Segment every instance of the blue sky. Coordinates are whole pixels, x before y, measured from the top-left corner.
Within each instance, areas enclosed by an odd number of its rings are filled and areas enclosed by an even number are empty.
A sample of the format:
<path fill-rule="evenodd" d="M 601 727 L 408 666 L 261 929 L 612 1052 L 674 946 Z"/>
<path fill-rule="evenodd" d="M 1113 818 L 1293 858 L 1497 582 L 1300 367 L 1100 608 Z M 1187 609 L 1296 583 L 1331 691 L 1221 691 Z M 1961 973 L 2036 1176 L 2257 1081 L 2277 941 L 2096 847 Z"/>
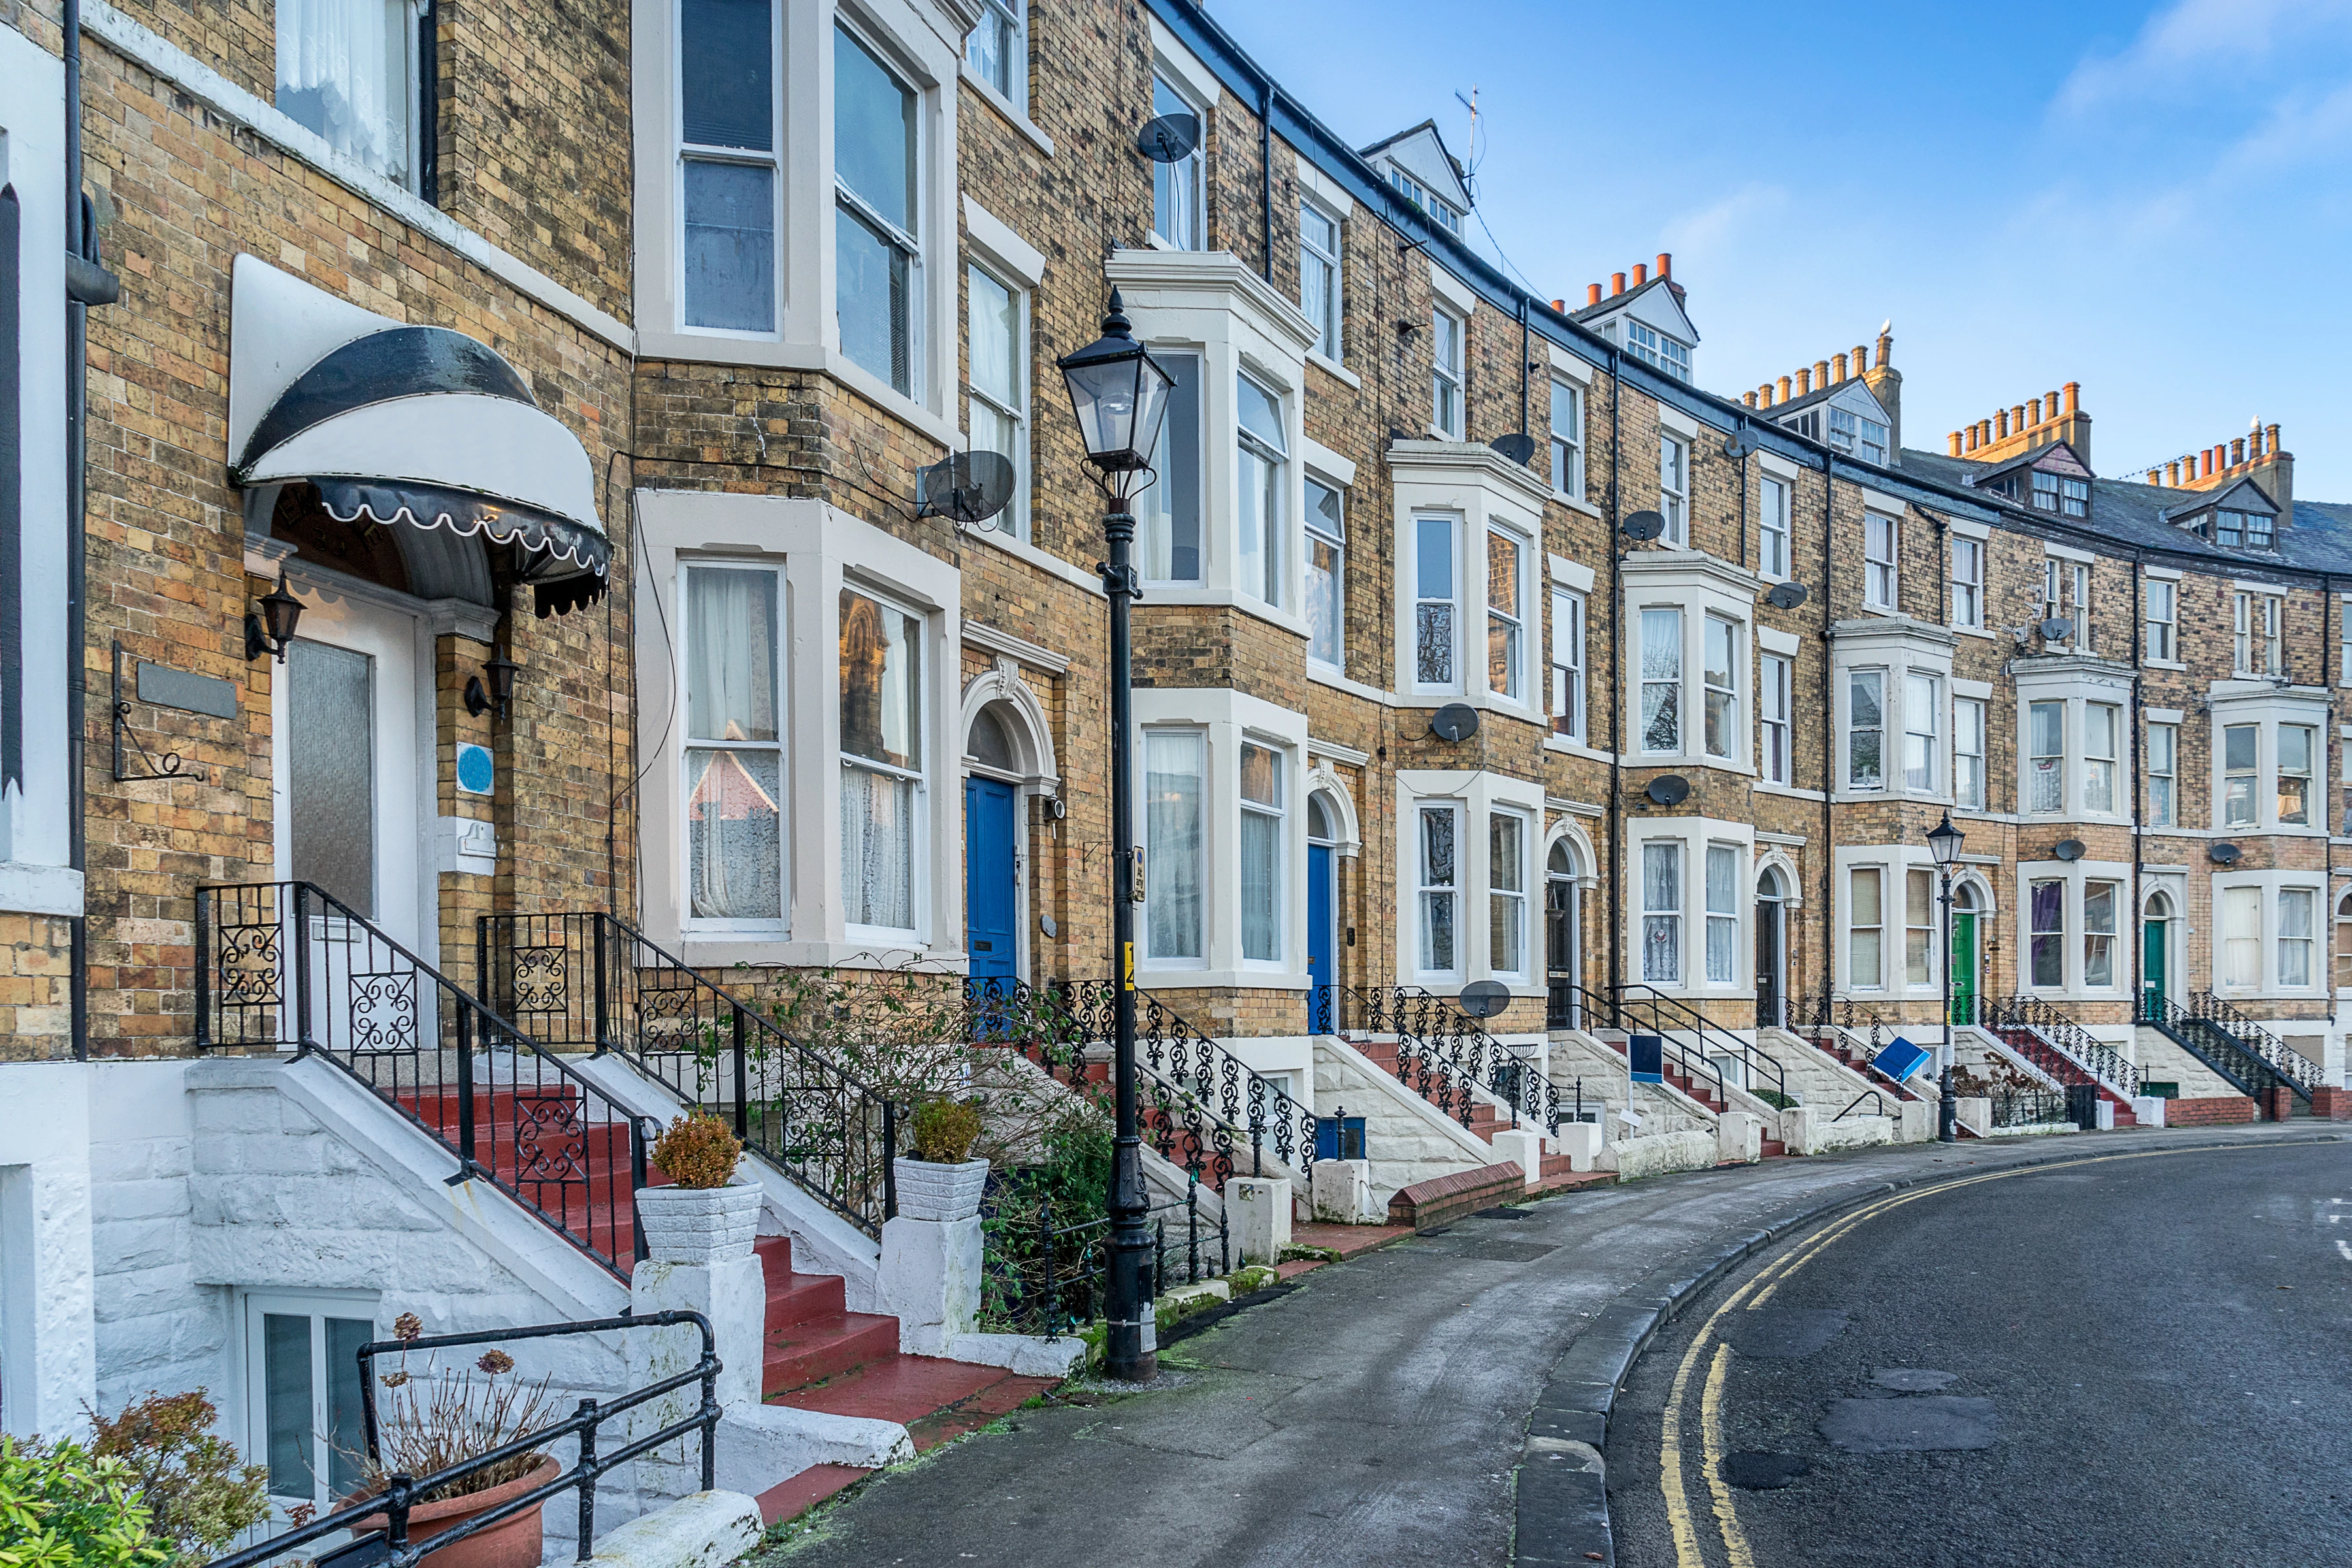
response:
<path fill-rule="evenodd" d="M 1211 13 L 1314 112 L 1359 146 L 1432 115 L 1461 156 L 1469 116 L 1454 96 L 1478 88 L 1480 212 L 1506 257 L 1546 295 L 1581 302 L 1585 285 L 1669 249 L 1701 335 L 1699 381 L 1732 394 L 1869 339 L 1891 317 L 1905 384 L 1905 441 L 1941 450 L 1947 431 L 2074 379 L 2094 420 L 2094 466 L 2111 476 L 2245 433 L 2251 418 L 2282 425 L 2302 499 L 2352 498 L 2352 0 L 2178 0 L 2177 4 L 1576 5 L 1209 0 Z"/>

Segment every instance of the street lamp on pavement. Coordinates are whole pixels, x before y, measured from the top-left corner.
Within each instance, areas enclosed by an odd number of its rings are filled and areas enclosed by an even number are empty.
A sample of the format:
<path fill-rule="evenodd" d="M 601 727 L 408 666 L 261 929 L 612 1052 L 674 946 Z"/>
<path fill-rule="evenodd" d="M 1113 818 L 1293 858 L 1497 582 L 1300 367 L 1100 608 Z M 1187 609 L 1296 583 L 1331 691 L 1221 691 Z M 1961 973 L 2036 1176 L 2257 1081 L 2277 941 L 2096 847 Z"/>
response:
<path fill-rule="evenodd" d="M 1137 524 L 1128 503 L 1154 479 L 1150 465 L 1174 380 L 1134 339 L 1118 291 L 1113 290 L 1099 340 L 1058 360 L 1090 464 L 1109 507 L 1104 522 L 1109 560 L 1097 565 L 1109 602 L 1113 961 L 1116 966 L 1114 1031 L 1115 1146 L 1108 1207 L 1110 1220 L 1105 1302 L 1107 1376 L 1126 1381 L 1150 1381 L 1156 1374 L 1156 1338 L 1147 1256 L 1151 1247 L 1141 1158 L 1135 1068 L 1134 922 L 1144 878 L 1133 843 L 1131 679 L 1129 610 L 1139 591 L 1132 556 Z"/>
<path fill-rule="evenodd" d="M 1940 900 L 1942 907 L 1942 1037 L 1939 1079 L 1938 1139 L 1949 1143 L 1957 1140 L 1957 1110 L 1953 1094 L 1953 1067 L 1951 944 L 1952 872 L 1964 843 L 1964 833 L 1953 826 L 1947 811 L 1938 826 L 1925 835 L 1940 878 Z"/>

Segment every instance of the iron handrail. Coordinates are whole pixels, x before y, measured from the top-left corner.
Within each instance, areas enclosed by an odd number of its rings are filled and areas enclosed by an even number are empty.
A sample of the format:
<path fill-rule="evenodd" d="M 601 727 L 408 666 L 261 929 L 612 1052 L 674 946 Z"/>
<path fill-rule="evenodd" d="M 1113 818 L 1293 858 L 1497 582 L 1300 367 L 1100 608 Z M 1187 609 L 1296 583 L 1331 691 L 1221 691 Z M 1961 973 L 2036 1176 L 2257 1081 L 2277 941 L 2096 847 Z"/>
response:
<path fill-rule="evenodd" d="M 2264 1061 L 2294 1089 L 2308 1099 L 2310 1089 L 2318 1084 L 2321 1074 L 2318 1067 L 2230 1003 L 2209 992 L 2196 994 L 2192 998 L 2195 1015 L 2232 1035 L 2242 1047 Z"/>
<path fill-rule="evenodd" d="M 1355 1005 L 1360 1032 L 1394 1035 L 1397 1047 L 1396 1079 L 1429 1103 L 1466 1127 L 1475 1121 L 1480 1084 L 1493 1043 L 1481 1028 L 1474 1037 L 1465 1026 L 1474 1022 L 1442 999 L 1416 985 L 1373 986 L 1368 991 L 1335 983 L 1318 988 L 1310 1002 L 1310 1033 L 1344 1034 L 1349 1026 L 1349 1004 Z"/>
<path fill-rule="evenodd" d="M 1769 1077 L 1771 1089 L 1776 1094 L 1786 1095 L 1785 1068 L 1759 1047 L 1708 1018 L 1685 1000 L 1664 994 L 1648 983 L 1631 983 L 1620 987 L 1620 994 L 1645 993 L 1647 996 L 1634 996 L 1635 1005 L 1647 1005 L 1651 1009 L 1654 1022 L 1664 1013 L 1676 1017 L 1675 1026 L 1697 1034 L 1702 1046 L 1719 1041 L 1724 1053 L 1739 1058 L 1750 1075 L 1761 1072 Z"/>
<path fill-rule="evenodd" d="M 609 1133 L 598 1151 L 592 1128 L 625 1128 L 629 1265 L 645 1256 L 644 1234 L 634 1224 L 634 1197 L 647 1183 L 647 1152 L 656 1128 L 531 1038 L 509 1018 L 469 993 L 331 893 L 306 880 L 282 882 L 204 885 L 196 889 L 196 1044 L 199 1051 L 263 1046 L 318 1056 L 351 1076 L 459 1160 L 454 1182 L 486 1179 L 617 1278 L 627 1279 L 622 1244 L 624 1194 Z M 233 1039 L 222 1037 L 231 1014 L 241 1026 Z M 442 1056 L 453 1057 L 454 1081 L 442 1076 Z M 430 1051 L 436 1067 L 428 1081 L 422 1063 Z M 608 1213 L 598 1224 L 600 1185 Z"/>
<path fill-rule="evenodd" d="M 2137 1096 L 2141 1080 L 2138 1068 L 2113 1047 L 2097 1038 L 2043 998 L 2029 995 L 2016 995 L 2004 999 L 1985 998 L 1980 1011 L 1988 1021 L 1980 1026 L 1998 1034 L 2004 1030 L 2019 1031 L 2037 1040 L 2070 1064 L 2126 1100 Z"/>
<path fill-rule="evenodd" d="M 1835 1116 L 1831 1119 L 1832 1122 L 1841 1121 L 1865 1100 L 1873 1100 L 1874 1109 L 1871 1114 L 1885 1115 L 1885 1101 L 1877 1089 L 1868 1089 L 1859 1095 Z"/>
<path fill-rule="evenodd" d="M 1603 995 L 1572 982 L 1559 982 L 1573 993 L 1587 1021 L 1585 1026 L 1590 1032 L 1595 1019 L 1607 1020 L 1599 1026 L 1613 1028 L 1629 1037 L 1624 1049 L 1630 1068 L 1630 1038 L 1637 1020 L 1628 1016 L 1629 1007 L 1621 994 Z M 1720 1075 L 1706 1058 L 1692 1052 L 1684 1043 L 1654 1024 L 1652 1030 L 1661 1041 L 1662 1058 L 1671 1059 L 1679 1072 L 1693 1084 L 1713 1083 L 1716 1098 L 1729 1105 Z"/>
<path fill-rule="evenodd" d="M 715 1392 L 720 1366 L 711 1323 L 698 1310 L 670 1310 L 653 1313 L 483 1331 L 368 1342 L 357 1351 L 368 1458 L 380 1456 L 372 1360 L 380 1354 L 648 1328 L 692 1326 L 699 1331 L 703 1348 L 696 1365 L 607 1402 L 583 1398 L 572 1415 L 500 1447 L 421 1477 L 389 1476 L 383 1489 L 247 1548 L 211 1561 L 207 1568 L 259 1568 L 311 1542 L 382 1519 L 384 1555 L 369 1559 L 388 1568 L 406 1568 L 572 1489 L 579 1493 L 577 1562 L 589 1562 L 593 1549 L 595 1484 L 604 1474 L 695 1430 L 700 1430 L 700 1489 L 715 1489 L 715 1438 L 722 1410 Z M 579 1456 L 572 1470 L 418 1542 L 408 1540 L 410 1513 L 436 1491 L 487 1468 L 577 1436 Z M 603 1424 L 696 1382 L 701 1384 L 701 1403 L 694 1414 L 604 1454 L 596 1435 Z"/>
<path fill-rule="evenodd" d="M 495 914 L 477 918 L 478 962 L 488 985 L 509 998 L 511 1016 L 543 1043 L 619 1053 L 690 1106 L 730 1119 L 749 1150 L 866 1235 L 876 1237 L 897 1211 L 895 1167 L 898 1125 L 910 1109 L 792 1036 L 754 1005 L 740 999 L 609 910 L 573 910 L 535 915 Z"/>

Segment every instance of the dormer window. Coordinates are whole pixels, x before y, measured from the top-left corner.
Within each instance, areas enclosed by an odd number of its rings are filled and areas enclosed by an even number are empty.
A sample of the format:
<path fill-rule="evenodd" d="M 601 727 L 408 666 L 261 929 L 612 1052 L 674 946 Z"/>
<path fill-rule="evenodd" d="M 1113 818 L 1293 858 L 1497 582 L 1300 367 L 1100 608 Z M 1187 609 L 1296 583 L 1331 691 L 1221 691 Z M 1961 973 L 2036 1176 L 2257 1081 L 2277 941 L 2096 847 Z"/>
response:
<path fill-rule="evenodd" d="M 2059 493 L 2059 476 L 2050 473 L 2036 471 L 2032 474 L 2032 504 L 2035 509 L 2054 511 L 2058 510 Z"/>
<path fill-rule="evenodd" d="M 1685 383 L 1692 381 L 1691 352 L 1688 346 L 1661 333 L 1642 322 L 1629 319 L 1626 322 L 1627 348 L 1635 357 Z"/>
<path fill-rule="evenodd" d="M 1393 186 L 1410 201 L 1430 214 L 1446 229 L 1457 235 L 1462 232 L 1462 213 L 1436 195 L 1419 181 L 1392 163 L 1390 167 L 1390 178 Z"/>
<path fill-rule="evenodd" d="M 1829 410 L 1829 444 L 1833 449 L 1853 454 L 1876 464 L 1885 464 L 1888 454 L 1889 429 L 1887 426 L 1840 407 Z"/>
<path fill-rule="evenodd" d="M 2217 510 L 2214 535 L 2216 542 L 2223 546 L 2270 549 L 2273 543 L 2273 521 L 2267 514 L 2224 509 Z"/>
<path fill-rule="evenodd" d="M 2086 479 L 2062 477 L 2060 483 L 2060 510 L 2063 516 L 2080 518 L 2088 517 L 2090 487 Z"/>

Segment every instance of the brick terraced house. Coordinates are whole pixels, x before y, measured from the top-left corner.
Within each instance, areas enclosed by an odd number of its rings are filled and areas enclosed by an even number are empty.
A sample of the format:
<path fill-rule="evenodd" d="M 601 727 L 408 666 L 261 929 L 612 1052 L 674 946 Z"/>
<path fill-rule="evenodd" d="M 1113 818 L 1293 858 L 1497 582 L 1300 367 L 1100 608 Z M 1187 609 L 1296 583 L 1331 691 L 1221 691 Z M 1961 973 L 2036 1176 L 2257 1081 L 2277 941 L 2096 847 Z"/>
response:
<path fill-rule="evenodd" d="M 699 1102 L 747 1129 L 762 1192 L 762 1376 L 727 1453 L 772 1513 L 904 1450 L 909 1421 L 1019 1392 L 1032 1352 L 926 1319 L 892 1289 L 889 1107 L 763 1010 L 782 974 L 935 975 L 1098 1019 L 1112 896 L 1102 513 L 1055 367 L 1118 305 L 1175 384 L 1139 524 L 1137 982 L 1152 1045 L 1154 1183 L 1225 1208 L 1243 1150 L 1286 1211 L 1414 1223 L 1595 1167 L 1627 1174 L 1933 1134 L 1938 1087 L 1882 1049 L 1942 1040 L 1946 984 L 1969 1131 L 2062 1094 L 2085 1123 L 2344 1114 L 2352 907 L 2352 507 L 2299 500 L 2276 424 L 2145 472 L 2101 476 L 2079 386 L 2043 392 L 1927 447 L 1906 446 L 1891 331 L 1737 396 L 1703 392 L 1702 308 L 1662 254 L 1567 300 L 1529 297 L 1465 240 L 1474 193 L 1433 123 L 1350 149 L 1187 0 L 717 0 L 558 8 L 509 0 L 244 0 L 189 7 L 15 0 L 0 41 L 0 1426 L 51 1433 L 152 1390 L 207 1386 L 289 1508 L 341 1486 L 348 1351 L 408 1310 L 446 1331 L 609 1315 L 631 1302 L 646 1124 Z M 942 458 L 1002 456 L 1011 496 L 984 520 L 939 503 Z M 616 1348 L 543 1363 L 581 1394 L 628 1385 Z M 1965 831 L 1946 922 L 1929 829 Z M 823 1104 L 824 1147 L 776 1129 Z M 1634 1081 L 1632 1053 L 1655 1037 L 1661 1082 Z M 649 1468 L 614 1518 L 668 1485 Z"/>

